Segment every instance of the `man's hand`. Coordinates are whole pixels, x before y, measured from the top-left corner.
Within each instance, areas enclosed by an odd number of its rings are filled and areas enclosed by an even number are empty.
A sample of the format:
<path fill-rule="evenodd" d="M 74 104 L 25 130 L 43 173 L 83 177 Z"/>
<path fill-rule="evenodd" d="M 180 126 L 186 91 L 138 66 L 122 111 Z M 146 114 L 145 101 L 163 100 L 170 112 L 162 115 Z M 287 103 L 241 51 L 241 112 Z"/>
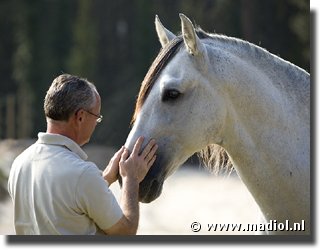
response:
<path fill-rule="evenodd" d="M 119 162 L 119 172 L 122 178 L 122 182 L 121 203 L 120 205 L 122 209 L 123 213 L 123 217 L 115 224 L 109 228 L 102 230 L 107 234 L 113 235 L 126 234 L 136 234 L 138 226 L 139 218 L 139 201 L 138 197 L 139 189 L 139 183 L 143 180 L 150 168 L 153 164 L 156 158 L 155 153 L 158 147 L 155 142 L 155 140 L 151 140 L 144 149 L 140 155 L 140 153 L 144 138 L 140 136 L 135 144 L 131 155 L 127 149 L 123 151 L 119 160 L 120 150 L 114 160 L 114 163 Z"/>
<path fill-rule="evenodd" d="M 110 185 L 117 180 L 117 178 L 119 171 L 119 162 L 123 153 L 125 149 L 123 145 L 114 155 L 111 159 L 108 165 L 103 172 L 103 176 L 104 178 L 108 183 Z"/>
<path fill-rule="evenodd" d="M 118 169 L 120 174 L 123 179 L 128 178 L 135 180 L 139 183 L 143 180 L 150 168 L 156 160 L 156 156 L 155 154 L 158 147 L 154 139 L 151 140 L 140 154 L 141 149 L 144 139 L 143 137 L 139 137 L 135 144 L 132 152 L 129 157 L 129 153 L 128 149 L 125 149 L 121 156 L 119 164 L 120 168 Z"/>

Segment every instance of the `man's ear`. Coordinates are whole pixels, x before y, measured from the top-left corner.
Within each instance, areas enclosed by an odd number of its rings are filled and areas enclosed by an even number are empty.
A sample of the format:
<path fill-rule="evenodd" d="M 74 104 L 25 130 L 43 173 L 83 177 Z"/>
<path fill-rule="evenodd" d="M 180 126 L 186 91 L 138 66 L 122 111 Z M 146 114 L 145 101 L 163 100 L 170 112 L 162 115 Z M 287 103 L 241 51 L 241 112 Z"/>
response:
<path fill-rule="evenodd" d="M 74 114 L 74 118 L 76 121 L 77 123 L 78 121 L 81 122 L 83 121 L 84 111 L 83 109 L 81 109 L 77 110 Z"/>

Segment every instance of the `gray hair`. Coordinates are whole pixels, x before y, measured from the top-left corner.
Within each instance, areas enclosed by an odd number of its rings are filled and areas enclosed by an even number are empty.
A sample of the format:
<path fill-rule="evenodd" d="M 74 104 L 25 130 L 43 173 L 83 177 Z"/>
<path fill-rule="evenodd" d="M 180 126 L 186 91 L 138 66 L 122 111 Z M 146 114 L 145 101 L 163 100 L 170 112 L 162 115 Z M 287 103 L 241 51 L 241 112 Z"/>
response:
<path fill-rule="evenodd" d="M 79 77 L 67 74 L 62 74 L 54 79 L 45 97 L 44 104 L 44 109 L 46 117 L 50 118 L 54 120 L 63 121 L 68 121 L 71 115 L 80 109 L 89 110 L 93 108 L 97 100 L 96 96 L 98 92 L 97 91 L 95 86 L 87 80 Z"/>

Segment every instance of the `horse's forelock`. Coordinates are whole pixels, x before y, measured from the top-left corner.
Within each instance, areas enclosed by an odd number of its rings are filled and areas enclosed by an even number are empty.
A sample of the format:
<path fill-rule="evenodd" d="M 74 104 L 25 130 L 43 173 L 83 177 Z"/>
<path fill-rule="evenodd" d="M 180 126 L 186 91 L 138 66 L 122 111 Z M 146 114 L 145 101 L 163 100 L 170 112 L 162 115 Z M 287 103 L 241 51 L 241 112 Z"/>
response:
<path fill-rule="evenodd" d="M 179 36 L 172 40 L 162 49 L 161 50 L 149 69 L 141 85 L 141 86 L 137 99 L 134 114 L 130 124 L 134 123 L 140 110 L 146 99 L 155 82 L 161 71 L 175 54 L 182 43 L 183 40 L 181 36 Z"/>

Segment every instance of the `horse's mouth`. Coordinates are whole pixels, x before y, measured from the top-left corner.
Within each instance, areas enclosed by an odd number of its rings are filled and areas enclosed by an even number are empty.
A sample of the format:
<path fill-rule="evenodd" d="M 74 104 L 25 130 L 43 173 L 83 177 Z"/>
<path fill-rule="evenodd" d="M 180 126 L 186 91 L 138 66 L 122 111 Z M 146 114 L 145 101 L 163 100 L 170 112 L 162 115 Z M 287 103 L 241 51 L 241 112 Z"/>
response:
<path fill-rule="evenodd" d="M 143 181 L 140 185 L 139 194 L 139 201 L 143 203 L 149 203 L 153 201 L 158 198 L 161 194 L 163 185 L 163 181 L 154 180 L 148 183 Z"/>
<path fill-rule="evenodd" d="M 139 185 L 139 201 L 143 203 L 149 203 L 153 201 L 158 198 L 161 194 L 163 185 L 165 180 L 167 176 L 167 172 L 169 172 L 165 170 L 168 168 L 168 160 L 164 160 L 163 154 L 159 152 L 158 152 L 156 161 L 155 162 L 148 172 L 145 177 Z M 122 185 L 122 180 L 120 175 L 118 175 L 118 179 L 119 181 L 121 187 Z"/>
<path fill-rule="evenodd" d="M 143 203 L 149 203 L 153 201 L 158 198 L 161 194 L 164 181 L 164 180 L 161 181 L 157 180 L 153 180 L 149 181 L 145 180 L 141 182 L 139 186 L 139 201 Z M 118 175 L 118 180 L 121 187 L 122 187 L 122 179 L 120 175 Z"/>
<path fill-rule="evenodd" d="M 161 194 L 163 185 L 163 181 L 152 180 L 149 185 L 145 182 L 140 183 L 139 190 L 139 201 L 143 203 L 149 203 L 153 201 L 158 198 Z M 118 180 L 121 187 L 122 187 L 122 179 L 120 175 L 118 175 Z"/>

